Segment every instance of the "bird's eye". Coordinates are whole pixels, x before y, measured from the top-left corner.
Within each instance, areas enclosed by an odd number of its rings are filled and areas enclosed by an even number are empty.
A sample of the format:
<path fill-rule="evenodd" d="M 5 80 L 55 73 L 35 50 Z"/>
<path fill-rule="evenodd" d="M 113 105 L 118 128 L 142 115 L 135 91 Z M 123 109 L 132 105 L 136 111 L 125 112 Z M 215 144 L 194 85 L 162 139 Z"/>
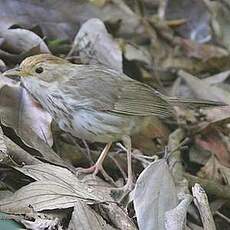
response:
<path fill-rule="evenodd" d="M 39 74 L 43 72 L 45 70 L 41 67 L 39 67 L 35 69 L 35 72 Z"/>

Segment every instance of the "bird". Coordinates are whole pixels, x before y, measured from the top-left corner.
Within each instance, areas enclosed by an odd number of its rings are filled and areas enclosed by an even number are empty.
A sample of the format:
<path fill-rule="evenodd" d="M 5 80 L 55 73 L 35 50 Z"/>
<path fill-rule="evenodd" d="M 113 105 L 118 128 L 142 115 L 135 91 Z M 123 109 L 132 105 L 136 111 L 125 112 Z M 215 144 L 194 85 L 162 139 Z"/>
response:
<path fill-rule="evenodd" d="M 101 65 L 95 65 L 73 64 L 64 59 L 48 54 L 40 54 L 25 58 L 18 67 L 7 71 L 2 75 L 7 76 L 20 76 L 22 85 L 29 93 L 33 97 L 39 102 L 44 109 L 50 113 L 61 129 L 72 134 L 74 136 L 92 142 L 106 143 L 105 147 L 94 165 L 84 171 L 96 174 L 102 169 L 102 164 L 110 149 L 113 142 L 122 141 L 127 151 L 127 169 L 128 177 L 124 189 L 131 190 L 133 183 L 131 157 L 131 136 L 139 132 L 152 122 L 152 117 L 156 117 L 164 120 L 175 119 L 176 114 L 173 106 L 182 103 L 202 105 L 208 104 L 215 105 L 219 105 L 219 102 L 199 101 L 195 101 L 186 99 L 182 100 L 181 99 L 164 95 L 155 89 L 144 83 L 137 81 L 118 71 Z"/>

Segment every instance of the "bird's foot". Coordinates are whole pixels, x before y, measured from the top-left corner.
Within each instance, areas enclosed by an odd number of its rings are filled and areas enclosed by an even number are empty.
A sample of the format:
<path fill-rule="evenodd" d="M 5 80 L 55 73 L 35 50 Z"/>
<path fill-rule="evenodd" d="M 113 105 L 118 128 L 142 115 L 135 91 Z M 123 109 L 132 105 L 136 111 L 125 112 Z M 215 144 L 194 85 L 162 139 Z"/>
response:
<path fill-rule="evenodd" d="M 121 191 L 128 192 L 132 191 L 134 187 L 134 183 L 133 183 L 132 179 L 128 179 L 125 185 L 121 187 L 112 189 L 115 191 Z"/>
<path fill-rule="evenodd" d="M 128 194 L 133 190 L 134 186 L 134 185 L 133 181 L 128 179 L 126 184 L 124 186 L 116 188 L 112 188 L 111 193 L 112 197 L 114 197 L 114 198 L 118 203 L 122 203 L 127 200 Z"/>
<path fill-rule="evenodd" d="M 93 166 L 86 168 L 77 168 L 77 172 L 78 176 L 80 174 L 93 174 L 93 176 L 96 176 L 99 172 L 101 169 L 103 167 L 96 164 L 93 165 Z"/>
<path fill-rule="evenodd" d="M 109 176 L 106 172 L 102 166 L 103 165 L 95 164 L 94 165 L 88 168 L 78 168 L 77 171 L 77 175 L 82 174 L 92 174 L 94 178 L 95 176 L 96 178 L 96 175 L 100 172 L 106 181 L 115 186 L 116 185 L 112 177 Z"/>

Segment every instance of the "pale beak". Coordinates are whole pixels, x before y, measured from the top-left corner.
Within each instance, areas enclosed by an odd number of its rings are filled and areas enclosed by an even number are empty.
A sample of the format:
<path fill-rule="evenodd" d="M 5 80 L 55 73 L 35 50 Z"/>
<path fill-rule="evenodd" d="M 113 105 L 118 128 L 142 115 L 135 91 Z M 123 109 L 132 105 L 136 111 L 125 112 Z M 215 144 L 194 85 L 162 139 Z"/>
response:
<path fill-rule="evenodd" d="M 20 72 L 21 74 L 21 69 L 17 67 L 17 68 L 12 69 L 8 70 L 3 73 L 3 76 L 10 77 L 17 77 L 21 75 Z"/>
<path fill-rule="evenodd" d="M 17 68 L 15 68 L 5 71 L 2 75 L 9 78 L 14 80 L 16 81 L 20 81 L 21 77 L 21 70 L 18 66 Z"/>

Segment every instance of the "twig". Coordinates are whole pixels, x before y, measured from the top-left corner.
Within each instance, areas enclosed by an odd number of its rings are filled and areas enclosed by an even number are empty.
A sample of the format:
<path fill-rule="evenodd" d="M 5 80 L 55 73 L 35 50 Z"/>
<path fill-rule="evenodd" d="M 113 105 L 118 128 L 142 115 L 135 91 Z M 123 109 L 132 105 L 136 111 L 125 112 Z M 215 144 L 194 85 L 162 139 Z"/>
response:
<path fill-rule="evenodd" d="M 127 177 L 125 172 L 122 168 L 118 161 L 116 160 L 114 156 L 110 155 L 107 156 L 114 162 L 114 163 L 120 171 L 124 180 L 126 180 Z"/>
<path fill-rule="evenodd" d="M 191 187 L 196 183 L 199 183 L 204 188 L 207 193 L 211 195 L 215 195 L 218 199 L 219 198 L 230 200 L 230 186 L 228 185 L 222 185 L 214 181 L 209 180 L 200 178 L 195 176 L 193 176 L 187 173 L 184 173 L 185 178 L 188 180 L 190 188 Z"/>
<path fill-rule="evenodd" d="M 216 228 L 214 220 L 212 215 L 211 210 L 209 206 L 208 199 L 204 189 L 197 183 L 192 187 L 192 191 L 194 198 L 194 202 L 199 211 L 201 218 L 203 224 L 204 230 L 216 230 Z"/>
<path fill-rule="evenodd" d="M 172 167 L 172 172 L 174 177 L 176 181 L 179 181 L 183 179 L 183 174 L 184 170 L 182 165 L 181 163 L 177 164 L 174 163 L 181 162 L 181 154 L 180 149 L 182 140 L 184 139 L 185 135 L 184 131 L 182 129 L 178 129 L 171 133 L 169 137 L 168 148 L 171 153 L 169 157 L 169 162 Z"/>
<path fill-rule="evenodd" d="M 110 174 L 106 174 L 108 173 L 104 170 L 103 166 L 100 170 L 101 173 L 106 181 L 110 183 L 114 186 L 117 186 L 112 177 L 110 176 L 108 175 Z"/>
<path fill-rule="evenodd" d="M 179 128 L 172 133 L 171 133 L 169 137 L 168 148 L 171 153 L 169 156 L 168 160 L 169 164 L 171 167 L 171 171 L 174 178 L 175 184 L 177 188 L 177 190 L 185 194 L 190 194 L 188 187 L 188 183 L 186 179 L 183 174 L 184 174 L 184 168 L 182 164 L 181 153 L 180 148 L 182 142 L 184 145 L 184 142 L 186 139 L 184 141 L 185 136 L 185 131 Z"/>
<path fill-rule="evenodd" d="M 215 214 L 222 218 L 227 222 L 230 224 L 230 219 L 218 211 L 216 211 Z"/>

